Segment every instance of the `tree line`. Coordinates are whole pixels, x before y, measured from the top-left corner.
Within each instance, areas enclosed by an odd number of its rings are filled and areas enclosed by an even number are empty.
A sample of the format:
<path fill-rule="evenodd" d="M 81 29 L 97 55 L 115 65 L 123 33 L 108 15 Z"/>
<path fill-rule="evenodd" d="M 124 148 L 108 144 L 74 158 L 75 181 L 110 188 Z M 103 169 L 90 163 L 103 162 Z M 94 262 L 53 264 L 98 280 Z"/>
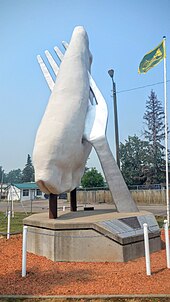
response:
<path fill-rule="evenodd" d="M 28 153 L 27 160 L 25 166 L 23 170 L 19 169 L 12 170 L 8 173 L 5 173 L 2 166 L 0 166 L 0 177 L 1 183 L 19 183 L 30 182 L 34 181 L 34 168 L 32 162 L 31 157 Z"/>
<path fill-rule="evenodd" d="M 144 125 L 142 133 L 142 139 L 135 134 L 132 136 L 128 136 L 128 139 L 124 143 L 120 143 L 119 150 L 121 168 L 120 168 L 127 185 L 154 184 L 158 184 L 165 183 L 165 151 L 164 142 L 165 134 L 164 111 L 161 103 L 158 99 L 157 96 L 153 90 L 152 90 L 146 101 L 146 110 L 143 117 Z M 0 166 L 0 180 L 4 183 L 18 183 L 34 181 L 34 168 L 32 164 L 31 156 L 28 153 L 27 161 L 23 170 L 20 169 L 12 170 L 8 173 L 4 173 L 2 166 Z M 81 182 L 81 187 L 104 187 L 106 184 L 102 175 L 96 168 L 88 168 L 86 167 L 84 175 Z"/>

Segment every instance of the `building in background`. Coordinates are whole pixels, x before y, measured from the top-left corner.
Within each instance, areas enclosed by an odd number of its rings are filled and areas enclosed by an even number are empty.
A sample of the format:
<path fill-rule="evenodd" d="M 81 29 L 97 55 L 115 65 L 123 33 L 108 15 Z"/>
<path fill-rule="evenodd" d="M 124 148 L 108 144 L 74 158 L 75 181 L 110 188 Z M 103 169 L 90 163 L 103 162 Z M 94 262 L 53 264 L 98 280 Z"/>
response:
<path fill-rule="evenodd" d="M 22 201 L 40 199 L 45 199 L 44 193 L 40 190 L 35 182 L 31 182 L 27 183 L 16 183 L 18 184 L 13 183 L 11 184 L 6 188 L 7 192 L 7 199 L 10 200 L 17 200 Z"/>

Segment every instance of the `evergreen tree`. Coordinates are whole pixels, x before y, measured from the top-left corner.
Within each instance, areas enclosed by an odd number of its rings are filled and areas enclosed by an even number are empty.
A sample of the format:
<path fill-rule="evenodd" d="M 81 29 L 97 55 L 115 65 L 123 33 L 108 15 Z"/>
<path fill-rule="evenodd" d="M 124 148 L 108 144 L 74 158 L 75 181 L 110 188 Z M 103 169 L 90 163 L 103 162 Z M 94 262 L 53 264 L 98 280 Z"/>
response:
<path fill-rule="evenodd" d="M 6 183 L 4 184 L 8 183 L 7 177 L 7 173 L 6 175 L 5 171 L 1 165 L 0 167 L 0 183 Z"/>
<path fill-rule="evenodd" d="M 150 167 L 152 171 L 151 179 L 151 183 L 159 183 L 163 181 L 164 180 L 164 176 L 162 172 L 162 168 L 165 164 L 164 155 L 164 147 L 162 144 L 163 139 L 164 141 L 165 134 L 164 113 L 164 111 L 160 101 L 158 99 L 154 91 L 152 90 L 151 89 L 151 93 L 146 102 L 146 111 L 143 118 L 146 126 L 143 133 L 146 140 L 149 142 L 151 150 L 150 155 Z"/>
<path fill-rule="evenodd" d="M 86 170 L 82 178 L 81 183 L 81 184 L 83 188 L 96 187 L 103 187 L 105 186 L 103 177 L 101 173 L 97 171 L 97 169 L 93 167 L 93 168 L 90 169 L 86 168 Z"/>
<path fill-rule="evenodd" d="M 4 171 L 1 165 L 0 167 L 0 184 L 2 182 L 3 184 L 4 180 L 3 182 L 4 178 Z"/>
<path fill-rule="evenodd" d="M 141 140 L 135 135 L 133 136 L 129 136 L 127 141 L 126 139 L 124 144 L 120 142 L 120 148 L 119 150 L 120 154 L 121 170 L 124 178 L 127 185 L 137 185 L 142 184 L 146 181 L 147 177 L 145 173 L 145 169 L 148 165 L 150 161 L 150 150 L 149 143 Z"/>
<path fill-rule="evenodd" d="M 22 175 L 22 182 L 30 182 L 34 181 L 34 167 L 33 167 L 31 158 L 29 154 L 28 153 L 27 162 L 24 169 L 23 168 Z"/>

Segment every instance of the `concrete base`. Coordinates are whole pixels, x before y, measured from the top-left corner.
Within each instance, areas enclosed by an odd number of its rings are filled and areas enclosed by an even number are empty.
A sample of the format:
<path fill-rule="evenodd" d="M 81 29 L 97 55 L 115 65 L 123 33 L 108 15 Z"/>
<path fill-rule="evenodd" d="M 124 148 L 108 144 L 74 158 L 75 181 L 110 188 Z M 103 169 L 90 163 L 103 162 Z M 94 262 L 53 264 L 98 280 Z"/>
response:
<path fill-rule="evenodd" d="M 28 225 L 28 230 L 27 251 L 44 256 L 54 261 L 96 262 L 124 262 L 144 256 L 144 248 L 143 223 L 147 223 L 149 228 L 149 234 L 150 252 L 152 253 L 161 249 L 160 231 L 154 215 L 148 212 L 126 213 L 118 213 L 111 210 L 96 210 L 92 211 L 64 212 L 56 219 L 48 219 L 48 213 L 32 215 L 24 219 L 24 225 Z"/>

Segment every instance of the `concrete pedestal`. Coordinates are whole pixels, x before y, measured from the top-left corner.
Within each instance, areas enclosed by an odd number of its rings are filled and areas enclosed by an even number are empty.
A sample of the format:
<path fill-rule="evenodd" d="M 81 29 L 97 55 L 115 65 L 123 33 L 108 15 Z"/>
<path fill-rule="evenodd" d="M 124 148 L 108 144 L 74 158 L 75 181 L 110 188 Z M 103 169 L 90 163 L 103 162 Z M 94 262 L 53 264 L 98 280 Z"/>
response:
<path fill-rule="evenodd" d="M 49 219 L 47 213 L 32 215 L 24 219 L 24 225 L 28 225 L 28 230 L 27 251 L 31 252 L 35 254 L 42 255 L 54 261 L 96 262 L 124 262 L 144 256 L 144 246 L 143 223 L 147 223 L 149 228 L 149 236 L 150 252 L 152 253 L 161 249 L 160 231 L 154 215 L 148 212 L 126 213 L 118 213 L 111 210 L 95 210 L 93 211 L 64 212 L 60 213 L 58 219 Z"/>

